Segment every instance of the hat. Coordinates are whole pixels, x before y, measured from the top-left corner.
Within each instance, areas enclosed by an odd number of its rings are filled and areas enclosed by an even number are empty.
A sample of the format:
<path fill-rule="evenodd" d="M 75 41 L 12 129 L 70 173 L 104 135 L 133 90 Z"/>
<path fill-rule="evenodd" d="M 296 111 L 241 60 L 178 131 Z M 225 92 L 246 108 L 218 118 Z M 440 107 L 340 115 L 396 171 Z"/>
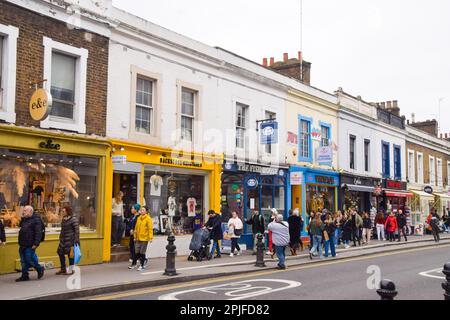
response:
<path fill-rule="evenodd" d="M 137 211 L 139 211 L 141 207 L 140 204 L 136 204 L 132 207 Z"/>

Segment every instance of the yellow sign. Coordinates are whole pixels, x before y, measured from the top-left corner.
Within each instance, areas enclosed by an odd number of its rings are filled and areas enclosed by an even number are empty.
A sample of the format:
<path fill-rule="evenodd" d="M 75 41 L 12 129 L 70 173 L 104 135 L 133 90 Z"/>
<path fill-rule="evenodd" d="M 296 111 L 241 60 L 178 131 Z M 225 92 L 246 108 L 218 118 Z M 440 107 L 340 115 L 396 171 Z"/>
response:
<path fill-rule="evenodd" d="M 52 104 L 52 97 L 50 93 L 44 89 L 37 89 L 32 96 L 29 106 L 30 114 L 33 119 L 37 121 L 41 121 L 46 119 L 50 113 L 51 108 Z"/>

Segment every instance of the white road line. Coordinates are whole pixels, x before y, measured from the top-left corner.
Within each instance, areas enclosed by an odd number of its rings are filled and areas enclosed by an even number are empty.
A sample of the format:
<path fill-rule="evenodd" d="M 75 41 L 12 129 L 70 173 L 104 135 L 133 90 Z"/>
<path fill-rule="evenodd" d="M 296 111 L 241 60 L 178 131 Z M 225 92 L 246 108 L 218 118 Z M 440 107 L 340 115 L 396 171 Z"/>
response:
<path fill-rule="evenodd" d="M 431 273 L 442 273 L 443 268 L 437 268 L 439 269 L 435 269 L 427 271 L 425 271 L 418 274 L 425 277 L 426 277 L 438 279 L 445 280 L 445 277 L 443 276 L 432 275 Z"/>

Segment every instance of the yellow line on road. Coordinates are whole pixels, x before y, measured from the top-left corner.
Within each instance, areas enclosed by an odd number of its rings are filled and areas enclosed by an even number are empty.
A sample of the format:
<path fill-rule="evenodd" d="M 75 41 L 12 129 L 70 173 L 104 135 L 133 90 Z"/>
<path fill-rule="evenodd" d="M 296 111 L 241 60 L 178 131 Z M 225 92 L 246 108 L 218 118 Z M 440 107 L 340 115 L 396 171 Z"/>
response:
<path fill-rule="evenodd" d="M 242 275 L 232 276 L 228 276 L 216 279 L 208 279 L 190 282 L 174 285 L 170 285 L 149 289 L 137 290 L 129 292 L 94 298 L 89 300 L 111 300 L 143 295 L 148 294 L 185 288 L 215 283 L 226 282 L 236 280 L 241 280 L 247 278 L 252 278 L 277 273 L 282 273 L 326 266 L 350 262 L 368 260 L 382 257 L 409 253 L 443 248 L 450 247 L 450 245 L 442 245 L 437 247 L 431 247 L 407 249 L 384 253 L 375 254 L 361 257 L 350 257 L 333 261 L 308 264 L 290 268 L 286 270 L 270 270 L 259 272 L 255 272 Z"/>

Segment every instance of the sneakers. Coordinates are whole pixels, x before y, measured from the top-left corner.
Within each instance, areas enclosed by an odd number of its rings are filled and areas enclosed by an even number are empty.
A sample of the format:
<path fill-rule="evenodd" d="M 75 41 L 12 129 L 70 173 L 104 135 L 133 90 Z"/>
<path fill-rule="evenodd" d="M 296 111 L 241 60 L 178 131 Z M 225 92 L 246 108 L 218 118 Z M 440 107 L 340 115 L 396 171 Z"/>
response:
<path fill-rule="evenodd" d="M 15 282 L 25 282 L 30 280 L 29 277 L 25 277 L 21 276 L 21 277 L 15 280 Z"/>
<path fill-rule="evenodd" d="M 230 257 L 234 257 L 234 254 L 232 253 L 230 253 Z"/>
<path fill-rule="evenodd" d="M 266 255 L 267 254 L 268 255 L 272 255 L 272 252 L 271 251 L 267 251 Z"/>
<path fill-rule="evenodd" d="M 241 252 L 239 251 L 237 251 L 237 256 L 241 256 Z"/>
<path fill-rule="evenodd" d="M 132 270 L 137 268 L 137 265 L 136 264 L 131 264 L 128 268 L 128 269 Z"/>
<path fill-rule="evenodd" d="M 344 247 L 345 249 L 349 249 L 350 247 L 350 246 L 346 244 Z"/>
<path fill-rule="evenodd" d="M 38 270 L 38 279 L 41 279 L 44 275 L 44 270 L 45 270 L 42 266 L 39 272 Z"/>
<path fill-rule="evenodd" d="M 139 266 L 137 269 L 137 271 L 141 271 L 145 270 L 145 266 Z"/>

